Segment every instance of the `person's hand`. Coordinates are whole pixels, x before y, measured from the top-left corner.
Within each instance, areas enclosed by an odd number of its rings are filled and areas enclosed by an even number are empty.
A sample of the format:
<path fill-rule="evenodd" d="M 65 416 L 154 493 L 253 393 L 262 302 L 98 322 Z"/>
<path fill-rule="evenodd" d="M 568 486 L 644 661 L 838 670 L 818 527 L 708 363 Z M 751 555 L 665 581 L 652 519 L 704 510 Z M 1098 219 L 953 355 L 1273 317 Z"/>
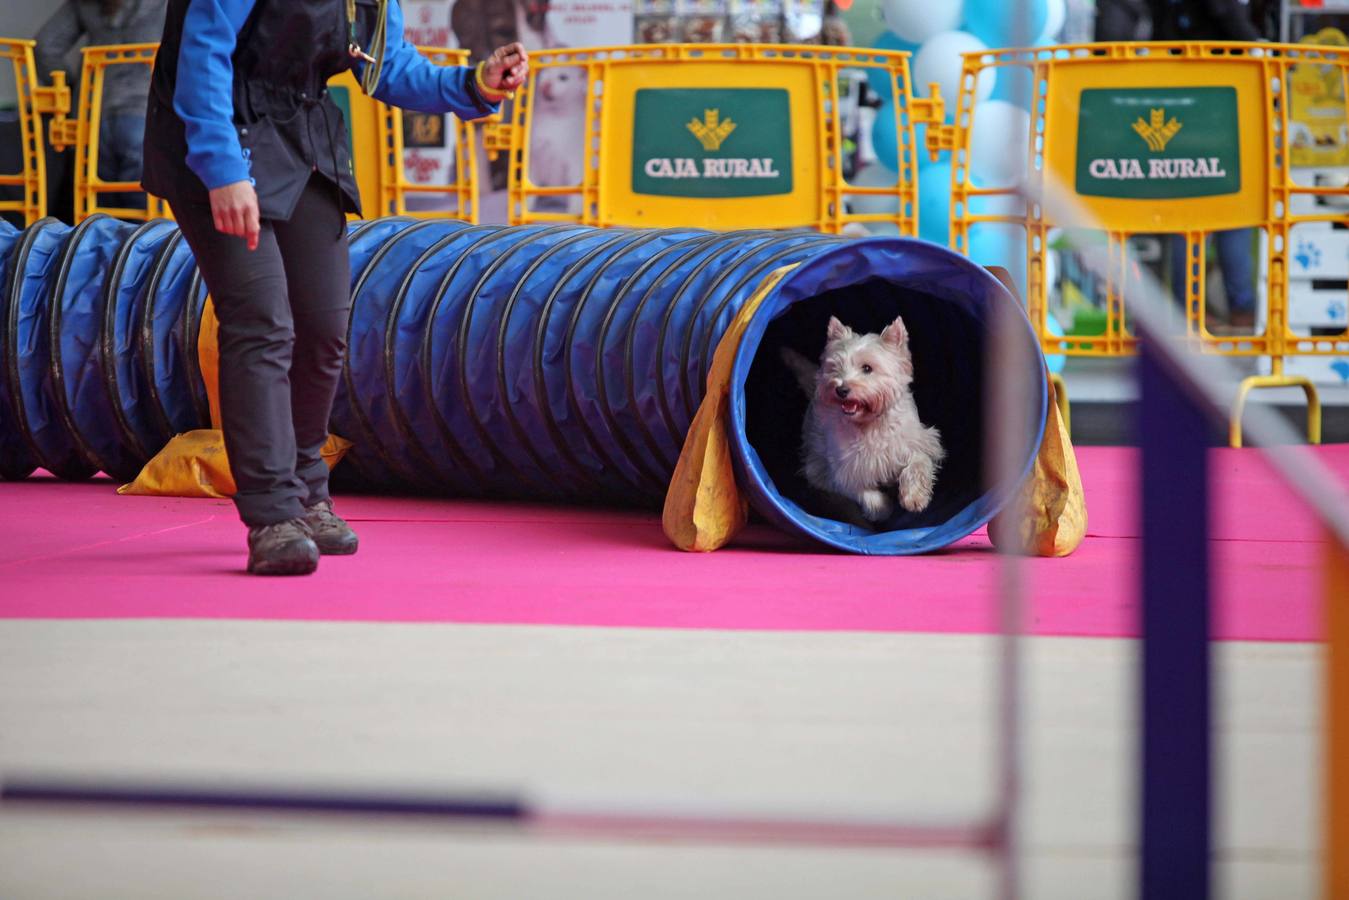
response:
<path fill-rule="evenodd" d="M 522 43 L 516 42 L 496 49 L 484 63 L 483 70 L 483 79 L 489 89 L 503 93 L 510 93 L 523 85 L 528 75 L 528 55 Z"/>
<path fill-rule="evenodd" d="M 257 249 L 260 230 L 260 219 L 257 197 L 253 185 L 247 181 L 240 181 L 208 191 L 215 228 L 222 233 L 244 238 L 250 251 Z"/>

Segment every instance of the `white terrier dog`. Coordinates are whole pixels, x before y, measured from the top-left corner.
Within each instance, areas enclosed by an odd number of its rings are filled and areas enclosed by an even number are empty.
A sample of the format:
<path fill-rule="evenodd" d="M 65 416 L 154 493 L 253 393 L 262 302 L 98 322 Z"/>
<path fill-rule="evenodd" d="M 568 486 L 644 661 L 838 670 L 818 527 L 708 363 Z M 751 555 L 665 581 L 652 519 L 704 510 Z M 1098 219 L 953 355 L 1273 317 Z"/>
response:
<path fill-rule="evenodd" d="M 907 330 L 901 318 L 897 318 L 879 334 L 858 335 L 834 317 L 828 322 L 827 339 L 818 367 L 789 347 L 782 350 L 782 358 L 811 400 L 804 427 L 802 451 L 803 473 L 811 485 L 858 502 L 867 521 L 879 523 L 889 518 L 895 506 L 886 489 L 897 485 L 900 504 L 909 511 L 920 512 L 931 503 L 937 470 L 944 455 L 938 428 L 923 426 L 911 390 L 913 367 Z"/>

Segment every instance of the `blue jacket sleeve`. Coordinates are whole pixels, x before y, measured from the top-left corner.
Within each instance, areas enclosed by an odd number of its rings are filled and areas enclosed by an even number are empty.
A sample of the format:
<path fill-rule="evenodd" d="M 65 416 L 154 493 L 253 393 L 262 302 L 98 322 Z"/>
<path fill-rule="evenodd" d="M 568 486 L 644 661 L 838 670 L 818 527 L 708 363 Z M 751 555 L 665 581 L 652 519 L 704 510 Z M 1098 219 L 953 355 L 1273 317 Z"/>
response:
<path fill-rule="evenodd" d="M 175 111 L 186 126 L 187 164 L 209 190 L 248 179 L 250 175 L 233 123 L 233 80 L 232 57 L 239 33 L 255 5 L 255 0 L 191 0 L 184 20 L 173 105 Z"/>
<path fill-rule="evenodd" d="M 374 98 L 394 106 L 429 113 L 452 112 L 462 119 L 476 119 L 496 112 L 500 104 L 486 102 L 474 85 L 474 69 L 470 67 L 443 67 L 434 65 L 403 39 L 403 17 L 397 0 L 389 0 L 387 17 L 387 38 L 380 80 L 373 94 Z"/>

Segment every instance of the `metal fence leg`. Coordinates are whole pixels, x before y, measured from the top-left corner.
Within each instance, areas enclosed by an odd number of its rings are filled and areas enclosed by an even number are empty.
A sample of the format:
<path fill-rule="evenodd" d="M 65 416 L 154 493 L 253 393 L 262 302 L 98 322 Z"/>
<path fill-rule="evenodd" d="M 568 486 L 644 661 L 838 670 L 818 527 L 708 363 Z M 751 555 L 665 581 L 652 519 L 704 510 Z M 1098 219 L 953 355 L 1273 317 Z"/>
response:
<path fill-rule="evenodd" d="M 1143 561 L 1142 584 L 1142 791 L 1140 896 L 1146 900 L 1205 900 L 1209 897 L 1210 815 L 1211 804 L 1209 607 L 1207 422 L 1202 411 L 1144 342 L 1140 356 L 1140 436 L 1142 445 Z"/>
<path fill-rule="evenodd" d="M 1327 656 L 1324 666 L 1324 724 L 1325 820 L 1323 900 L 1349 897 L 1349 547 L 1342 546 L 1336 533 L 1327 533 L 1323 615 L 1326 623 Z"/>

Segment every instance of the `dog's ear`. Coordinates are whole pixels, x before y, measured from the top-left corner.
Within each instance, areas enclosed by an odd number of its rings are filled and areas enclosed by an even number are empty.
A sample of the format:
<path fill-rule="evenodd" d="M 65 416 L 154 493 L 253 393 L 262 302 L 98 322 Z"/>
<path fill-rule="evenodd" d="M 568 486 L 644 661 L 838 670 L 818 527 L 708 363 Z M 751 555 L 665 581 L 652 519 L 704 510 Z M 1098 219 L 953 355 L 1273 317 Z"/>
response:
<path fill-rule="evenodd" d="M 889 344 L 898 349 L 902 349 L 908 343 L 908 335 L 906 327 L 901 317 L 896 317 L 894 321 L 883 330 L 881 335 L 883 342 Z"/>
<path fill-rule="evenodd" d="M 855 337 L 855 333 L 847 326 L 845 325 L 836 317 L 831 316 L 828 324 L 827 333 L 827 339 L 830 341 L 849 339 Z"/>

